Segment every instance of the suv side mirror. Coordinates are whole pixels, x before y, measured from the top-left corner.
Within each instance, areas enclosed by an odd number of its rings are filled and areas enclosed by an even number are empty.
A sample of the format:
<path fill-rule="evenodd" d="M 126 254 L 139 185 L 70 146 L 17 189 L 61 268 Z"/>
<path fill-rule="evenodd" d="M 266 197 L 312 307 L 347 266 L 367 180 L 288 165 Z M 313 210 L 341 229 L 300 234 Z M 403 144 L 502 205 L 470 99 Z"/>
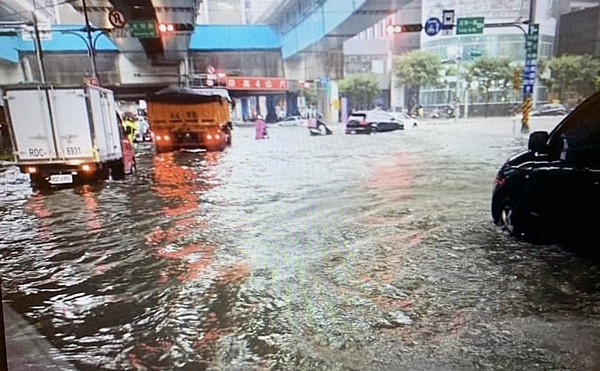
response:
<path fill-rule="evenodd" d="M 547 151 L 547 143 L 549 138 L 549 134 L 544 131 L 538 131 L 531 133 L 528 143 L 528 149 L 533 152 L 542 152 L 542 153 Z"/>

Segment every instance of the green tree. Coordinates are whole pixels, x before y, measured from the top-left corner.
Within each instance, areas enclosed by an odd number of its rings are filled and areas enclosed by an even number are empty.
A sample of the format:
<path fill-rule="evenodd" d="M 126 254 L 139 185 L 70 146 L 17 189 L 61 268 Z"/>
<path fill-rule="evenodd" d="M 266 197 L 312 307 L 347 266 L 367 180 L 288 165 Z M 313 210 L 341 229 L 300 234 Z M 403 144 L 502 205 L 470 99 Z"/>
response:
<path fill-rule="evenodd" d="M 597 87 L 596 82 L 598 78 L 600 70 L 600 62 L 589 55 L 564 55 L 562 56 L 553 58 L 546 64 L 550 71 L 551 77 L 545 81 L 548 85 L 558 96 L 561 101 L 565 101 L 575 93 L 578 99 L 589 95 L 595 91 Z"/>
<path fill-rule="evenodd" d="M 317 94 L 315 89 L 311 87 L 311 88 L 302 89 L 302 94 L 305 98 L 306 100 L 306 104 L 310 106 L 316 106 L 317 102 Z"/>
<path fill-rule="evenodd" d="M 357 74 L 349 76 L 339 82 L 339 89 L 340 95 L 348 98 L 351 107 L 355 109 L 371 109 L 374 99 L 380 92 L 379 82 L 375 74 L 371 73 L 367 73 L 365 74 Z"/>
<path fill-rule="evenodd" d="M 440 72 L 442 68 L 440 57 L 436 54 L 420 50 L 414 50 L 396 58 L 394 68 L 397 84 L 400 85 L 404 84 L 408 86 L 410 90 L 410 95 L 415 99 L 409 103 L 409 110 L 412 110 L 413 103 L 419 105 L 419 92 L 421 88 L 432 86 L 438 86 L 440 83 Z"/>
<path fill-rule="evenodd" d="M 508 86 L 512 84 L 513 75 L 514 71 L 510 64 L 511 63 L 510 59 L 504 58 L 479 58 L 468 67 L 468 72 L 472 79 L 478 83 L 480 92 L 484 95 L 485 101 L 484 115 L 487 115 L 488 107 L 492 92 L 496 91 L 503 95 L 505 99 L 508 92 Z"/>

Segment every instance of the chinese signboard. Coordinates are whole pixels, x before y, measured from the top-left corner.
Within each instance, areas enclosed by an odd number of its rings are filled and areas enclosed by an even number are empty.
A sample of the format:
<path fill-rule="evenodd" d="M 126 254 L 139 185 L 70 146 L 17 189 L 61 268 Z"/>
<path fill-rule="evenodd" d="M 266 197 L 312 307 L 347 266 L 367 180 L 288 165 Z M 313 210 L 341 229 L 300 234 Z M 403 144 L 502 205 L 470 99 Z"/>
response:
<path fill-rule="evenodd" d="M 157 34 L 156 26 L 154 21 L 150 20 L 151 21 L 129 21 L 129 31 L 132 37 L 139 38 L 154 38 L 158 37 L 158 32 Z"/>
<path fill-rule="evenodd" d="M 482 34 L 484 26 L 484 17 L 469 17 L 467 18 L 458 18 L 456 25 L 456 35 L 469 34 Z"/>
<path fill-rule="evenodd" d="M 529 27 L 528 34 L 526 37 L 526 60 L 536 60 L 538 56 L 539 32 L 539 24 L 530 24 Z"/>
<path fill-rule="evenodd" d="M 532 93 L 536 78 L 536 71 L 538 55 L 539 33 L 539 24 L 530 24 L 526 38 L 526 62 L 523 73 L 523 93 L 527 95 Z"/>
<path fill-rule="evenodd" d="M 281 78 L 248 77 L 227 77 L 225 80 L 225 87 L 232 90 L 249 90 L 272 91 L 288 91 L 288 80 Z"/>

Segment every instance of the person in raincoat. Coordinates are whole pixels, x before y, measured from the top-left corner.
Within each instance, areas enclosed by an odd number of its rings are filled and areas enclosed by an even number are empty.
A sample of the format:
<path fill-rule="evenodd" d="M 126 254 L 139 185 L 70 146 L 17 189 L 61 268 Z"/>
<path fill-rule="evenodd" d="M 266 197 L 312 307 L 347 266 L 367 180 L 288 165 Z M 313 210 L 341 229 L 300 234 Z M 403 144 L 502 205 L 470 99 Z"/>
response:
<path fill-rule="evenodd" d="M 135 135 L 137 131 L 138 127 L 137 122 L 136 124 L 131 116 L 126 116 L 123 122 L 123 126 L 130 142 L 133 143 L 134 141 Z"/>
<path fill-rule="evenodd" d="M 262 120 L 262 116 L 260 114 L 256 116 L 255 123 L 255 139 L 266 139 L 267 132 L 266 131 L 266 123 Z"/>

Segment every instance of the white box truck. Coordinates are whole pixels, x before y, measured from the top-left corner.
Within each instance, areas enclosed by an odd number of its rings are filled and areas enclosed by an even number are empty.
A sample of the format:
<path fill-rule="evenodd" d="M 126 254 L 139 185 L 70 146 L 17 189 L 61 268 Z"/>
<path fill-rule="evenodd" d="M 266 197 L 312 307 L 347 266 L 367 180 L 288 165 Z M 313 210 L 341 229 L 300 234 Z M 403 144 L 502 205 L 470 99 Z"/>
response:
<path fill-rule="evenodd" d="M 135 170 L 135 161 L 132 146 L 125 134 L 116 110 L 113 91 L 95 86 L 60 87 L 35 85 L 36 86 L 3 86 L 3 101 L 16 163 L 23 173 L 30 174 L 32 185 L 36 187 L 103 179 L 107 179 L 110 173 L 114 177 L 120 177 Z"/>

